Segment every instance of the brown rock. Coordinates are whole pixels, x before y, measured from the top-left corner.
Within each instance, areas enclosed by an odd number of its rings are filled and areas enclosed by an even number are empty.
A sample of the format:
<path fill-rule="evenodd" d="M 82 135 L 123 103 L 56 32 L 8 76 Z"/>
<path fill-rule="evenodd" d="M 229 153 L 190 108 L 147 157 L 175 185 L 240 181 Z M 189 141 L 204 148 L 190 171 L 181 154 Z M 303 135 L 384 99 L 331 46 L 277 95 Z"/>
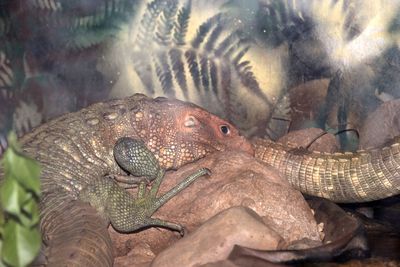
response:
<path fill-rule="evenodd" d="M 233 207 L 219 213 L 207 221 L 193 232 L 159 254 L 150 265 L 156 267 L 161 266 L 165 267 L 186 266 L 196 266 L 210 262 L 226 259 L 236 244 L 255 249 L 262 249 L 275 250 L 283 247 L 285 244 L 281 236 L 267 226 L 259 216 L 251 209 L 244 207 Z"/>
<path fill-rule="evenodd" d="M 368 116 L 363 125 L 360 131 L 360 144 L 359 142 L 360 149 L 376 148 L 385 145 L 389 141 L 400 134 L 400 99 L 385 102 L 378 108 Z"/>
<path fill-rule="evenodd" d="M 304 238 L 319 240 L 319 234 L 317 225 L 311 212 L 301 193 L 291 188 L 287 181 L 279 176 L 276 170 L 267 166 L 253 157 L 233 151 L 227 151 L 212 155 L 193 164 L 187 165 L 176 171 L 171 171 L 167 173 L 160 190 L 161 194 L 174 186 L 185 177 L 201 167 L 208 167 L 213 174 L 209 177 L 201 177 L 190 186 L 164 205 L 153 217 L 179 223 L 185 226 L 189 233 L 194 230 L 211 217 L 224 210 L 233 206 L 244 206 L 252 209 L 268 222 L 268 226 L 280 235 L 287 243 Z M 178 239 L 179 235 L 168 230 L 156 228 L 151 228 L 136 234 L 121 235 L 110 229 L 113 240 L 117 248 L 117 256 L 125 256 L 124 260 L 132 265 L 139 259 L 129 257 L 129 251 L 145 242 L 152 253 L 157 254 Z M 116 262 L 123 263 L 119 258 Z"/>
<path fill-rule="evenodd" d="M 316 151 L 332 153 L 339 151 L 339 145 L 334 135 L 326 132 L 321 129 L 317 128 L 311 128 L 307 129 L 304 129 L 290 132 L 281 138 L 277 141 L 285 145 L 296 147 L 301 147 L 306 148 L 311 151 Z"/>
<path fill-rule="evenodd" d="M 297 130 L 307 127 L 307 128 L 315 124 L 323 105 L 325 104 L 325 100 L 330 80 L 328 79 L 320 79 L 306 82 L 294 87 L 289 90 L 290 94 L 291 118 L 290 131 Z"/>

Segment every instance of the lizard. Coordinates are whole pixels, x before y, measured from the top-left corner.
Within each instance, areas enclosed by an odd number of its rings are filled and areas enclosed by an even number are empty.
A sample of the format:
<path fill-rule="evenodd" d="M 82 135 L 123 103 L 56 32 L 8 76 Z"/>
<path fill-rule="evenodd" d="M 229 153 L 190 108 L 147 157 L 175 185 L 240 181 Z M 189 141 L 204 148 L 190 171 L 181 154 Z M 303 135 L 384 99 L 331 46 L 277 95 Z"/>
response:
<path fill-rule="evenodd" d="M 46 246 L 47 266 L 111 266 L 113 262 L 112 244 L 106 228 L 111 223 L 118 231 L 127 232 L 156 224 L 147 218 L 158 206 L 154 204 L 157 185 L 149 190 L 154 202 L 145 197 L 143 183 L 139 184 L 139 197 L 143 203 L 136 201 L 108 177 L 112 175 L 125 175 L 123 157 L 117 161 L 118 155 L 125 151 L 117 146 L 118 141 L 126 137 L 141 141 L 154 156 L 162 169 L 176 169 L 183 165 L 194 161 L 216 151 L 223 151 L 229 149 L 237 149 L 251 154 L 254 152 L 252 146 L 233 125 L 197 106 L 190 103 L 158 97 L 153 99 L 141 94 L 136 94 L 130 97 L 97 103 L 79 111 L 61 116 L 41 125 L 19 139 L 23 153 L 37 160 L 42 168 L 41 175 L 40 226 L 43 242 Z M 181 231 L 177 224 L 167 223 L 160 225 Z M 126 221 L 140 222 L 144 224 L 134 224 L 126 228 Z M 156 175 L 155 184 L 160 183 L 162 178 Z M 181 188 L 175 194 L 191 182 L 177 186 Z M 205 174 L 204 169 L 193 176 Z M 128 211 L 132 217 L 129 221 Z M 113 214 L 114 218 L 110 218 L 109 214 Z"/>
<path fill-rule="evenodd" d="M 257 138 L 252 141 L 255 151 L 255 157 L 276 168 L 282 176 L 286 178 L 293 187 L 305 194 L 326 198 L 338 203 L 350 203 L 365 202 L 382 199 L 399 194 L 400 192 L 400 136 L 399 135 L 382 147 L 372 149 L 360 150 L 356 152 L 332 153 L 324 153 L 308 151 L 304 148 L 300 148 L 284 145 L 267 139 Z"/>

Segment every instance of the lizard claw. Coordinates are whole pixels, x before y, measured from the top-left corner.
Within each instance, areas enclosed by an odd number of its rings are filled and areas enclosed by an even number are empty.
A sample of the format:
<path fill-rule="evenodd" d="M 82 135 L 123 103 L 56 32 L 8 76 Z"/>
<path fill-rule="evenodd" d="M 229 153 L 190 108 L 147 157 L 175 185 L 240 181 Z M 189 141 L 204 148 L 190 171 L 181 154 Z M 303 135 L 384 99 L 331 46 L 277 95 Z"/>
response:
<path fill-rule="evenodd" d="M 188 231 L 187 230 L 183 225 L 181 229 L 179 232 L 181 236 L 182 237 L 183 237 L 188 234 Z"/>
<path fill-rule="evenodd" d="M 210 169 L 206 168 L 202 168 L 205 172 L 204 176 L 205 175 L 206 175 L 210 176 L 212 173 Z"/>

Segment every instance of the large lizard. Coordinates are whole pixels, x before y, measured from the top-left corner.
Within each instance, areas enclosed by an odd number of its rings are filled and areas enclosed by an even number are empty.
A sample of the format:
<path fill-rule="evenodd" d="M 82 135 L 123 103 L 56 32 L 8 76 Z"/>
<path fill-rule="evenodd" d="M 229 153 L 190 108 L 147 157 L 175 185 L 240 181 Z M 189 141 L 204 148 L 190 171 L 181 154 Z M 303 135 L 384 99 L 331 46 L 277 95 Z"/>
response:
<path fill-rule="evenodd" d="M 47 266 L 111 266 L 113 262 L 112 246 L 106 227 L 110 222 L 118 231 L 127 232 L 150 226 L 162 226 L 182 231 L 179 225 L 150 218 L 153 212 L 161 205 L 206 171 L 200 170 L 172 190 L 167 197 L 156 198 L 157 189 L 162 179 L 162 172 L 158 175 L 158 170 L 149 176 L 157 176 L 154 188 L 150 189 L 149 198 L 144 195 L 143 182 L 139 187 L 139 194 L 136 200 L 108 177 L 126 174 L 118 164 L 124 165 L 123 159 L 116 163 L 119 153 L 125 153 L 126 149 L 118 149 L 117 141 L 127 137 L 143 142 L 154 155 L 162 169 L 174 169 L 203 157 L 211 152 L 229 149 L 237 149 L 253 154 L 253 149 L 250 143 L 240 135 L 234 126 L 195 105 L 179 101 L 162 98 L 152 99 L 139 94 L 128 98 L 95 104 L 77 112 L 64 115 L 40 126 L 20 139 L 23 152 L 37 160 L 42 166 L 41 178 L 42 192 L 40 203 L 41 220 L 40 226 L 44 242 L 47 246 Z"/>

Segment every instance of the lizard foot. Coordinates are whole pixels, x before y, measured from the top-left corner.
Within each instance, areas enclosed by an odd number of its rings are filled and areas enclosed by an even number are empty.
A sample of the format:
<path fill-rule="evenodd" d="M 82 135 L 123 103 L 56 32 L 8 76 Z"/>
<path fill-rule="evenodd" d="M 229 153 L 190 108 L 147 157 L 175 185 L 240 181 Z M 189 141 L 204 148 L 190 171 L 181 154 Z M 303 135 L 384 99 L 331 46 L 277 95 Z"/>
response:
<path fill-rule="evenodd" d="M 135 198 L 130 194 L 118 185 L 116 181 L 111 179 L 97 179 L 92 182 L 80 192 L 79 198 L 90 203 L 93 206 L 108 219 L 116 230 L 122 232 L 132 232 L 144 228 L 153 226 L 166 228 L 180 232 L 182 236 L 185 230 L 181 225 L 151 217 L 155 211 L 201 176 L 210 174 L 210 169 L 202 168 L 190 175 L 162 196 L 157 197 L 158 190 L 163 179 L 165 172 L 159 165 L 154 155 L 147 148 L 143 142 L 130 138 L 125 137 L 118 140 L 114 149 L 114 156 L 119 165 L 124 169 L 133 175 L 137 176 L 148 177 L 139 183 L 137 197 Z M 147 180 L 154 180 L 149 190 L 146 185 Z"/>

